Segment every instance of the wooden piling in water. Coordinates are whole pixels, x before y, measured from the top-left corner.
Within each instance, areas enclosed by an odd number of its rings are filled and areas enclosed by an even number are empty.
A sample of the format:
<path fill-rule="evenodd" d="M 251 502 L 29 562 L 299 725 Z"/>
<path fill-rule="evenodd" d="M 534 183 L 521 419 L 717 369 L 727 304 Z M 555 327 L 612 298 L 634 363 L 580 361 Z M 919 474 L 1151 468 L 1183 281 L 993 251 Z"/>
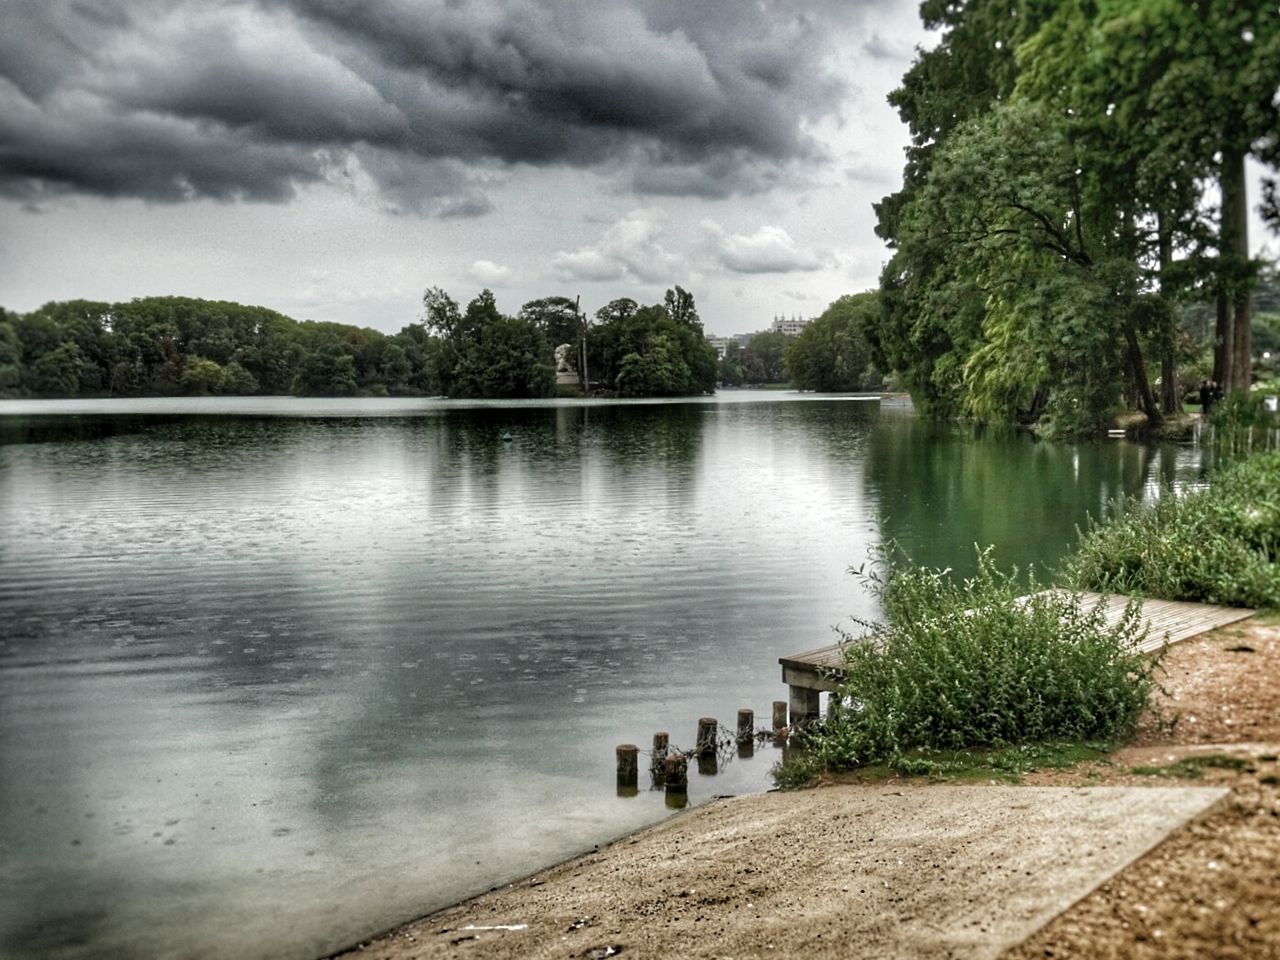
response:
<path fill-rule="evenodd" d="M 714 718 L 703 717 L 699 720 L 696 743 L 696 751 L 699 758 L 710 756 L 714 758 L 717 748 L 718 721 Z"/>
<path fill-rule="evenodd" d="M 667 755 L 669 744 L 669 734 L 664 731 L 654 733 L 652 754 L 653 758 L 653 764 L 657 765 L 660 761 L 664 763 Z"/>
<path fill-rule="evenodd" d="M 676 753 L 668 756 L 665 762 L 665 789 L 668 794 L 687 794 L 687 758 L 682 754 Z"/>
<path fill-rule="evenodd" d="M 788 716 L 788 701 L 777 700 L 772 703 L 772 728 L 775 734 L 780 730 L 787 726 Z"/>
<path fill-rule="evenodd" d="M 653 746 L 650 763 L 651 786 L 655 789 L 665 787 L 666 777 L 666 766 L 668 757 L 669 741 L 669 736 L 666 731 L 655 732 L 653 739 Z"/>
<path fill-rule="evenodd" d="M 740 744 L 754 740 L 754 714 L 753 710 L 744 708 L 738 711 L 737 720 L 737 742 Z"/>
<path fill-rule="evenodd" d="M 623 744 L 616 747 L 616 757 L 617 783 L 620 789 L 628 788 L 635 789 L 638 779 L 638 747 L 633 744 Z"/>

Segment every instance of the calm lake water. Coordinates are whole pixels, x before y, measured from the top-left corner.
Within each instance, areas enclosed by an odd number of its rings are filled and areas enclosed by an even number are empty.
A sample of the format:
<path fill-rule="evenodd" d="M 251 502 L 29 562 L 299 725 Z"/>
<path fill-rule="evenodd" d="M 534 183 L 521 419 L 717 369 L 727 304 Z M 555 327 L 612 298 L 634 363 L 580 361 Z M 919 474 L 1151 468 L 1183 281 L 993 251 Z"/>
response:
<path fill-rule="evenodd" d="M 745 391 L 688 403 L 459 404 L 436 401 L 226 400 L 0 403 L 0 955 L 9 958 L 154 957 L 316 957 L 397 922 L 514 878 L 667 815 L 661 791 L 615 796 L 613 746 L 669 729 L 676 744 L 691 744 L 699 715 L 731 722 L 742 705 L 767 722 L 771 700 L 785 698 L 776 657 L 833 641 L 832 625 L 877 612 L 848 570 L 884 537 L 895 537 L 919 560 L 971 570 L 974 542 L 994 544 L 1005 563 L 1055 563 L 1086 516 L 1121 494 L 1152 495 L 1162 481 L 1194 481 L 1202 470 L 1197 450 L 1113 444 L 1070 446 L 919 422 L 906 410 L 863 401 Z M 766 788 L 774 749 L 690 781 L 691 799 Z"/>

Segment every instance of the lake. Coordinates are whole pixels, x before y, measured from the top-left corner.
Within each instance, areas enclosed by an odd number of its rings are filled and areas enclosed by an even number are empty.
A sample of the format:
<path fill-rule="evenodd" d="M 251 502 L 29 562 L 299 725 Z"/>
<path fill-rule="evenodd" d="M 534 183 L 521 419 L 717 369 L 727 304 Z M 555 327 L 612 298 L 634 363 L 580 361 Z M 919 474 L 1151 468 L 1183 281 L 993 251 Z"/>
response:
<path fill-rule="evenodd" d="M 691 745 L 700 715 L 731 723 L 744 705 L 766 724 L 771 701 L 785 698 L 777 657 L 834 641 L 833 626 L 877 611 L 848 569 L 891 536 L 920 561 L 971 571 L 974 543 L 993 543 L 1003 564 L 1056 563 L 1087 516 L 1122 494 L 1154 496 L 1162 482 L 1195 483 L 1203 469 L 1197 449 L 1037 442 L 1022 434 L 926 424 L 906 409 L 862 400 L 744 390 L 687 402 L 462 403 L 433 400 L 224 399 L 0 402 L 0 954 L 7 958 L 166 957 L 311 958 L 669 815 L 660 790 L 619 798 L 614 785 L 614 746 L 670 730 L 674 744 Z M 766 788 L 775 749 L 690 780 L 690 800 Z"/>

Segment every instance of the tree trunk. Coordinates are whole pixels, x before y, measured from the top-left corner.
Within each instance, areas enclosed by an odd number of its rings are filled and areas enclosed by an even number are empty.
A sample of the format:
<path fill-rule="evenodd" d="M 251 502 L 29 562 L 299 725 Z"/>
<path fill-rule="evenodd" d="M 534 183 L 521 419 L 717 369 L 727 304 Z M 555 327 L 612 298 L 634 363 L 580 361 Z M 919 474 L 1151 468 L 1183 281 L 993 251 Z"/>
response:
<path fill-rule="evenodd" d="M 1224 280 L 1220 280 L 1220 285 L 1216 298 L 1216 319 L 1214 345 L 1214 361 L 1212 379 L 1225 390 L 1227 383 L 1231 376 L 1234 358 L 1234 330 L 1230 296 L 1226 288 Z"/>
<path fill-rule="evenodd" d="M 1248 276 L 1249 251 L 1248 244 L 1248 215 L 1244 151 L 1234 147 L 1224 148 L 1220 181 L 1222 196 L 1220 254 L 1228 273 L 1228 293 L 1232 335 L 1223 345 L 1226 374 L 1221 381 L 1225 390 L 1247 390 L 1251 383 L 1251 331 L 1250 314 L 1251 286 Z"/>
<path fill-rule="evenodd" d="M 1182 406 L 1176 367 L 1176 330 L 1173 312 L 1168 306 L 1164 275 L 1172 261 L 1172 232 L 1166 225 L 1165 219 L 1162 215 L 1158 217 L 1158 252 L 1161 275 L 1161 298 L 1166 301 L 1160 305 L 1165 308 L 1162 319 L 1161 354 L 1161 410 L 1166 414 L 1181 413 Z"/>
<path fill-rule="evenodd" d="M 1138 394 L 1141 409 L 1148 416 L 1148 425 L 1154 427 L 1163 424 L 1163 418 L 1152 392 L 1136 330 L 1136 325 L 1131 314 L 1124 322 L 1124 333 L 1134 379 L 1134 384 Z"/>

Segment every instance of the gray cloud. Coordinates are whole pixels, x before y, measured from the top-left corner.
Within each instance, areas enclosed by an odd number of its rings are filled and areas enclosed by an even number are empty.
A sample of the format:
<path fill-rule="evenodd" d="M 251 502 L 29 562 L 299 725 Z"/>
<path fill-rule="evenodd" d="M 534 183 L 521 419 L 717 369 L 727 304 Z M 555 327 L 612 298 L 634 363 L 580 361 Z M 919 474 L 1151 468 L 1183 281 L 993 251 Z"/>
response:
<path fill-rule="evenodd" d="M 786 230 L 777 226 L 762 226 L 752 235 L 727 233 L 718 223 L 705 221 L 701 224 L 712 239 L 715 256 L 720 266 L 738 273 L 751 274 L 804 272 L 818 270 L 824 266 L 824 259 L 816 252 L 799 248 Z"/>
<path fill-rule="evenodd" d="M 366 179 L 390 209 L 444 216 L 477 216 L 491 208 L 485 192 L 495 169 L 518 164 L 598 167 L 639 193 L 717 197 L 765 190 L 824 158 L 806 130 L 810 122 L 836 113 L 845 89 L 822 69 L 822 54 L 858 13 L 849 3 L 752 4 L 723 0 L 692 4 L 677 0 L 473 0 L 463 3 L 396 0 L 137 0 L 8 0 L 0 46 L 0 193 L 31 200 L 67 191 L 172 202 L 198 197 L 283 201 L 307 183 Z"/>
<path fill-rule="evenodd" d="M 640 209 L 632 211 L 607 229 L 596 244 L 569 251 L 560 251 L 552 258 L 552 270 L 559 279 L 566 281 L 602 282 L 629 279 L 652 283 L 664 282 L 684 274 L 684 264 L 662 245 L 664 213 L 660 210 Z"/>

